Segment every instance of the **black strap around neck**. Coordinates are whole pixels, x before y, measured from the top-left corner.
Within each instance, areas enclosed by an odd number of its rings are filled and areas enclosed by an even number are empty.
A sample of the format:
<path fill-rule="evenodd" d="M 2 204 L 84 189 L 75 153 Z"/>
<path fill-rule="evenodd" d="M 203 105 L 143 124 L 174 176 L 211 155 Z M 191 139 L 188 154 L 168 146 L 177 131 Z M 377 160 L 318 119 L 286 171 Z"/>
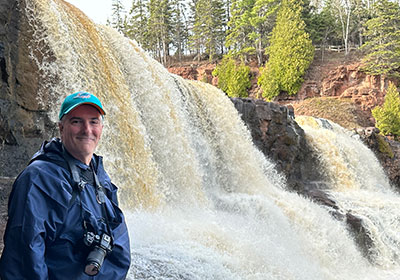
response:
<path fill-rule="evenodd" d="M 111 232 L 112 233 L 109 222 L 109 218 L 108 213 L 107 213 L 105 204 L 106 204 L 105 196 L 105 191 L 103 187 L 100 183 L 94 167 L 92 163 L 91 166 L 93 173 L 95 183 L 96 191 L 97 198 L 102 207 L 102 213 L 103 217 L 105 220 L 107 228 L 108 233 L 112 240 L 113 240 L 112 236 Z"/>
<path fill-rule="evenodd" d="M 81 176 L 72 156 L 66 150 L 64 146 L 62 146 L 63 150 L 63 156 L 67 163 L 73 179 L 74 183 L 72 197 L 68 206 L 72 206 L 73 202 L 75 201 L 78 194 L 80 195 L 85 186 L 86 182 L 81 179 Z M 106 210 L 105 203 L 105 194 L 104 189 L 101 185 L 98 178 L 92 163 L 90 167 L 91 167 L 93 174 L 98 202 L 101 204 L 102 211 L 102 215 L 105 221 L 108 233 L 108 234 L 113 242 L 112 232 L 109 223 L 109 219 L 108 214 Z M 82 216 L 83 224 L 85 231 L 87 228 L 84 220 Z M 81 210 L 81 215 L 83 215 L 82 204 L 80 202 Z"/>

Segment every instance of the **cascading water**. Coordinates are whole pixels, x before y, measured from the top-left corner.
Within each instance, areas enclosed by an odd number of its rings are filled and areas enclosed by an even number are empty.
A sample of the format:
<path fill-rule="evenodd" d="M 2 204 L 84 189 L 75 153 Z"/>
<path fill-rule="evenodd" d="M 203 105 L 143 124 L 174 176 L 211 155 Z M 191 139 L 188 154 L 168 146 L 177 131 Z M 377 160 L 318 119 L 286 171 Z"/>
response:
<path fill-rule="evenodd" d="M 42 75 L 38 98 L 48 91 L 55 93 L 52 116 L 55 121 L 57 105 L 66 94 L 79 90 L 91 91 L 102 99 L 107 111 L 106 126 L 98 153 L 104 155 L 106 168 L 114 181 L 120 188 L 120 199 L 125 209 L 132 242 L 132 265 L 127 279 L 323 279 L 395 279 L 400 273 L 397 257 L 396 238 L 391 244 L 387 239 L 395 238 L 395 232 L 399 230 L 399 216 L 386 205 L 398 206 L 398 196 L 390 191 L 371 190 L 383 195 L 381 208 L 375 208 L 379 204 L 354 199 L 362 190 L 361 186 L 352 188 L 358 170 L 349 174 L 349 187 L 355 195 L 346 197 L 332 178 L 332 192 L 343 208 L 358 211 L 367 217 L 373 209 L 380 209 L 382 223 L 376 227 L 377 237 L 375 262 L 370 262 L 363 257 L 343 223 L 332 218 L 327 210 L 285 189 L 285 179 L 275 171 L 274 164 L 267 159 L 253 146 L 250 135 L 230 100 L 220 91 L 209 85 L 197 82 L 190 82 L 171 74 L 139 48 L 136 43 L 125 38 L 112 29 L 95 25 L 74 7 L 60 0 L 28 0 L 20 2 L 20 7 L 25 10 L 32 30 L 31 55 Z M 375 183 L 386 184 L 386 177 L 377 177 Z"/>
<path fill-rule="evenodd" d="M 327 120 L 307 117 L 298 117 L 297 121 L 305 131 L 309 141 L 318 152 L 327 175 L 331 180 L 328 185 L 330 186 L 329 194 L 337 203 L 343 209 L 362 219 L 363 225 L 367 230 L 373 244 L 370 249 L 371 261 L 383 267 L 389 268 L 400 264 L 400 235 L 398 231 L 400 227 L 400 218 L 398 211 L 400 204 L 400 197 L 392 188 L 381 166 L 371 150 L 362 144 L 358 135 L 353 132 L 344 129 L 338 125 Z"/>

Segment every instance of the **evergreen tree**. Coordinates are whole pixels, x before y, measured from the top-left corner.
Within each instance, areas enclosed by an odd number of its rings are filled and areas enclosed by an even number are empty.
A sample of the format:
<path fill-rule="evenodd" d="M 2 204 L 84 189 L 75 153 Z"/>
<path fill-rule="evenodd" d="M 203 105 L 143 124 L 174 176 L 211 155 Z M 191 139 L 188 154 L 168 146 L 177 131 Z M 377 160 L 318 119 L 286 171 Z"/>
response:
<path fill-rule="evenodd" d="M 250 76 L 250 67 L 247 66 L 242 62 L 238 65 L 233 58 L 229 56 L 225 56 L 220 63 L 213 72 L 213 76 L 218 77 L 218 87 L 225 92 L 228 96 L 233 97 L 248 97 L 247 89 L 251 87 Z"/>
<path fill-rule="evenodd" d="M 230 54 L 236 56 L 243 58 L 247 62 L 250 55 L 256 54 L 257 60 L 259 65 L 263 65 L 263 54 L 268 43 L 268 37 L 274 25 L 276 11 L 280 1 L 276 0 L 233 0 L 231 10 L 232 15 L 228 23 L 226 45 L 230 50 Z"/>
<path fill-rule="evenodd" d="M 305 30 L 310 36 L 311 41 L 312 40 L 313 44 L 321 44 L 323 37 L 323 31 L 325 28 L 325 24 L 326 14 L 323 9 L 318 10 L 314 5 L 312 5 L 310 0 L 303 0 L 302 18 L 305 23 Z"/>
<path fill-rule="evenodd" d="M 374 16 L 366 22 L 366 30 L 365 35 L 367 38 L 365 43 L 362 47 L 366 54 L 363 59 L 364 65 L 363 69 L 370 74 L 377 75 L 382 74 L 392 76 L 399 76 L 398 70 L 400 67 L 400 11 L 399 4 L 386 0 L 380 0 L 375 3 Z"/>
<path fill-rule="evenodd" d="M 268 37 L 274 27 L 276 12 L 279 7 L 280 1 L 274 0 L 256 0 L 254 7 L 252 9 L 250 21 L 253 31 L 249 34 L 249 38 L 251 41 L 254 47 L 258 62 L 259 67 L 264 63 L 263 54 L 268 43 Z"/>
<path fill-rule="evenodd" d="M 111 26 L 119 31 L 119 32 L 124 34 L 125 30 L 125 22 L 126 24 L 125 17 L 125 10 L 123 5 L 121 2 L 121 0 L 113 0 L 112 3 L 112 15 Z"/>
<path fill-rule="evenodd" d="M 172 3 L 173 8 L 172 9 L 172 16 L 171 21 L 172 29 L 171 34 L 172 40 L 172 44 L 176 50 L 175 52 L 181 62 L 184 51 L 188 43 L 188 29 L 186 17 L 185 12 L 185 6 L 182 0 L 173 0 Z"/>
<path fill-rule="evenodd" d="M 308 34 L 305 31 L 305 24 L 301 17 L 301 6 L 298 0 L 282 0 L 282 4 L 278 12 L 275 26 L 272 32 L 270 44 L 266 54 L 270 57 L 265 67 L 260 69 L 260 75 L 258 82 L 263 92 L 263 96 L 268 100 L 272 100 L 276 96 L 282 91 L 286 92 L 290 95 L 296 94 L 300 87 L 303 81 L 303 75 L 308 68 L 313 58 L 314 52 L 314 48 Z"/>
<path fill-rule="evenodd" d="M 147 10 L 148 0 L 133 0 L 131 8 L 129 14 L 127 30 L 126 31 L 127 37 L 136 40 L 143 49 L 149 49 L 150 47 L 148 44 L 147 36 L 148 30 L 148 12 Z"/>
<path fill-rule="evenodd" d="M 153 55 L 158 58 L 163 65 L 167 65 L 167 59 L 169 55 L 169 49 L 171 41 L 171 12 L 172 8 L 169 0 L 150 0 L 149 5 L 149 15 L 148 24 L 147 39 L 149 44 L 152 48 Z"/>
<path fill-rule="evenodd" d="M 393 83 L 390 83 L 387 90 L 384 103 L 382 106 L 377 106 L 372 110 L 372 114 L 376 121 L 376 127 L 379 128 L 380 132 L 385 135 L 392 134 L 396 136 L 400 136 L 400 96 L 398 91 L 396 87 Z"/>
<path fill-rule="evenodd" d="M 306 25 L 305 30 L 310 36 L 310 40 L 311 39 L 314 46 L 318 46 L 321 51 L 321 60 L 324 60 L 326 45 L 334 45 L 341 44 L 341 29 L 337 22 L 336 16 L 333 15 L 334 10 L 332 8 L 327 2 L 323 6 L 321 2 L 317 3 L 314 0 L 307 5 L 308 0 L 306 0 L 304 6 L 305 12 L 303 9 L 302 17 Z"/>
<path fill-rule="evenodd" d="M 210 61 L 214 58 L 220 48 L 220 42 L 224 42 L 224 35 L 225 31 L 224 29 L 226 18 L 224 6 L 224 2 L 221 0 L 196 0 L 194 3 L 194 18 L 191 39 L 191 45 L 197 49 L 198 57 L 200 60 L 200 54 L 204 52 L 208 55 Z"/>
<path fill-rule="evenodd" d="M 242 55 L 246 56 L 254 53 L 254 41 L 250 40 L 249 35 L 254 31 L 251 23 L 252 13 L 256 0 L 232 0 L 231 9 L 231 17 L 228 23 L 228 29 L 226 39 L 226 46 L 230 49 L 230 53 L 234 55 Z"/>

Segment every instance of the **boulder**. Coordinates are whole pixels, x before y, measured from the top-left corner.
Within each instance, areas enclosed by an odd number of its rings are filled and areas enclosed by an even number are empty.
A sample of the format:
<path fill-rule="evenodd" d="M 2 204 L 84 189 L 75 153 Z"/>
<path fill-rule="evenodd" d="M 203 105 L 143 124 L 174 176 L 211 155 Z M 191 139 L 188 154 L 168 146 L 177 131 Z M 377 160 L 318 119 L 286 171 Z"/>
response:
<path fill-rule="evenodd" d="M 242 119 L 248 127 L 251 133 L 254 145 L 276 164 L 278 171 L 282 172 L 286 175 L 288 187 L 299 192 L 312 188 L 321 187 L 319 183 L 324 181 L 323 175 L 318 172 L 319 168 L 316 167 L 319 165 L 318 157 L 314 152 L 306 141 L 303 129 L 295 122 L 293 108 L 285 106 L 272 102 L 266 102 L 258 99 L 242 98 L 231 98 Z"/>

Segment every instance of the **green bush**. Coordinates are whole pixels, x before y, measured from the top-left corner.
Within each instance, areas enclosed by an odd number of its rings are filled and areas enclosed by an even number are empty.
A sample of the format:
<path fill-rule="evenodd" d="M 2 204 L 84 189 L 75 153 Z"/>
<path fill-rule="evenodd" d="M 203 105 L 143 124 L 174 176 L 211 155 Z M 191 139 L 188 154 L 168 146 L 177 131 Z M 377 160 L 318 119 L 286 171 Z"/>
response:
<path fill-rule="evenodd" d="M 394 156 L 393 150 L 392 150 L 390 146 L 385 140 L 383 136 L 379 135 L 377 135 L 378 148 L 380 152 L 388 156 L 389 158 L 393 158 Z"/>
<path fill-rule="evenodd" d="M 229 57 L 224 57 L 219 65 L 215 69 L 212 74 L 218 78 L 218 82 L 217 87 L 224 91 L 228 96 L 233 97 L 247 97 L 248 95 L 247 89 L 251 87 L 250 76 L 250 67 L 246 66 L 243 62 L 238 65 L 233 58 Z"/>
<path fill-rule="evenodd" d="M 400 136 L 400 97 L 396 87 L 393 83 L 389 83 L 389 84 L 385 98 L 384 105 L 375 107 L 372 111 L 372 114 L 376 121 L 376 126 L 382 134 L 386 135 L 391 134 L 397 137 Z"/>

